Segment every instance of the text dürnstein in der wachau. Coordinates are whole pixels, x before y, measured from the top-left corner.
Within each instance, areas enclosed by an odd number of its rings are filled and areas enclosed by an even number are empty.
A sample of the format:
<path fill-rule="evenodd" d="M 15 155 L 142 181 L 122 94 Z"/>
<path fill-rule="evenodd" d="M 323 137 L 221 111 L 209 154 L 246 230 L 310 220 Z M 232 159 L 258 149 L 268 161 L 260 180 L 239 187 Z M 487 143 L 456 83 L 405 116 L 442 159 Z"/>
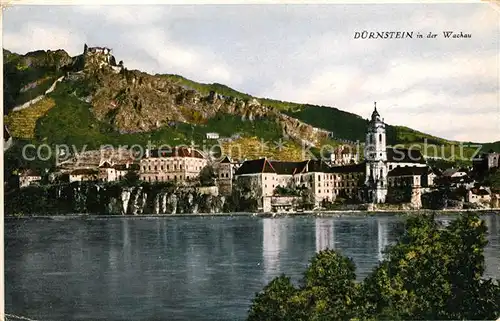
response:
<path fill-rule="evenodd" d="M 438 33 L 430 32 L 426 34 L 420 32 L 408 31 L 387 31 L 377 32 L 369 31 L 363 30 L 365 31 L 358 31 L 354 32 L 354 39 L 422 39 L 426 38 L 429 39 L 438 38 Z M 442 31 L 442 38 L 457 39 L 472 38 L 471 34 L 462 32 L 448 31 Z"/>

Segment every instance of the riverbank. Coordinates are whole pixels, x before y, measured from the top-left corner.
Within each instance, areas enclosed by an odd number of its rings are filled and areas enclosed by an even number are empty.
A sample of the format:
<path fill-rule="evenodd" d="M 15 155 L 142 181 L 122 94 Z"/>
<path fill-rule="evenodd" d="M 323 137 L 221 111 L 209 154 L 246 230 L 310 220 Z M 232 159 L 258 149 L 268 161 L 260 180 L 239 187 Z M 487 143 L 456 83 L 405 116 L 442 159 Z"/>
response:
<path fill-rule="evenodd" d="M 496 209 L 467 209 L 433 210 L 426 209 L 401 211 L 402 210 L 377 210 L 373 211 L 363 210 L 345 210 L 323 211 L 284 212 L 282 213 L 256 213 L 244 212 L 222 213 L 202 213 L 154 214 L 128 215 L 104 215 L 84 213 L 75 213 L 64 215 L 43 215 L 39 214 L 27 215 L 6 215 L 4 219 L 41 219 L 54 220 L 77 219 L 107 219 L 124 218 L 137 219 L 160 218 L 191 217 L 234 217 L 240 216 L 264 218 L 299 217 L 308 217 L 312 216 L 319 217 L 358 217 L 381 216 L 406 216 L 432 214 L 443 216 L 453 216 L 461 213 L 472 212 L 478 212 L 482 214 L 493 214 L 500 215 L 500 208 Z"/>

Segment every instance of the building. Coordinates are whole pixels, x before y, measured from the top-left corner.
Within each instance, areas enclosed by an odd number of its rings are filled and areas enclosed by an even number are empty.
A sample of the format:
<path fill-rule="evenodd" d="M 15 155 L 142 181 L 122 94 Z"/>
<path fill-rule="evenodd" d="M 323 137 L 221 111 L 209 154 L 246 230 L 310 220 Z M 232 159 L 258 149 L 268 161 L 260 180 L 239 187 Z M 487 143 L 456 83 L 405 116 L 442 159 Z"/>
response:
<path fill-rule="evenodd" d="M 442 173 L 442 177 L 445 178 L 449 178 L 466 177 L 467 175 L 468 170 L 466 169 L 448 168 Z"/>
<path fill-rule="evenodd" d="M 492 199 L 490 190 L 486 188 L 475 188 L 468 190 L 467 194 L 466 201 L 472 203 L 478 203 L 485 204 L 485 205 L 490 203 Z"/>
<path fill-rule="evenodd" d="M 140 165 L 136 163 L 127 163 L 123 164 L 116 164 L 114 167 L 116 175 L 116 180 L 121 180 L 125 179 L 126 175 L 130 173 L 131 172 L 138 173 L 140 169 Z"/>
<path fill-rule="evenodd" d="M 353 146 L 348 145 L 344 145 L 335 149 L 330 156 L 330 165 L 333 166 L 353 164 L 358 163 L 358 154 L 355 150 Z"/>
<path fill-rule="evenodd" d="M 243 184 L 250 181 L 249 185 L 258 187 L 257 195 L 262 198 L 263 203 L 268 202 L 264 199 L 279 195 L 277 192 L 277 187 L 296 189 L 308 191 L 308 196 L 306 202 L 314 205 L 318 205 L 323 201 L 333 201 L 335 197 L 334 194 L 334 175 L 331 171 L 331 167 L 323 161 L 319 160 L 310 160 L 299 162 L 294 162 L 272 161 L 265 158 L 254 160 L 246 161 L 235 171 L 235 184 Z M 269 199 L 269 206 L 273 203 Z"/>
<path fill-rule="evenodd" d="M 409 149 L 393 147 L 389 147 L 387 150 L 387 167 L 388 171 L 398 167 L 428 167 L 425 159 L 419 150 L 415 149 Z"/>
<path fill-rule="evenodd" d="M 18 176 L 19 178 L 19 188 L 23 188 L 33 184 L 38 183 L 41 181 L 41 175 L 39 172 L 32 169 L 27 169 L 21 171 Z"/>
<path fill-rule="evenodd" d="M 222 160 L 215 165 L 216 175 L 217 176 L 216 180 L 216 184 L 221 195 L 230 195 L 232 192 L 234 175 L 240 163 L 232 161 L 227 155 Z"/>
<path fill-rule="evenodd" d="M 387 175 L 388 171 L 387 162 L 386 134 L 384 122 L 376 108 L 376 103 L 369 122 L 366 136 L 365 151 L 365 184 L 367 192 L 367 200 L 376 203 L 384 203 L 387 195 Z"/>
<path fill-rule="evenodd" d="M 209 139 L 219 139 L 219 134 L 214 132 L 210 132 L 212 133 L 206 133 L 206 138 Z"/>
<path fill-rule="evenodd" d="M 97 181 L 99 177 L 99 170 L 92 168 L 79 168 L 81 169 L 76 169 L 70 172 L 69 175 L 69 182 L 84 181 Z"/>
<path fill-rule="evenodd" d="M 432 180 L 433 176 L 431 175 L 432 171 L 429 167 L 418 167 L 416 166 L 412 167 L 407 166 L 403 167 L 398 167 L 388 172 L 388 187 L 398 187 L 409 186 L 415 188 L 425 187 L 429 187 L 433 185 L 433 181 Z M 430 176 L 431 180 L 428 180 Z"/>
<path fill-rule="evenodd" d="M 132 163 L 116 164 L 113 165 L 106 161 L 99 166 L 98 171 L 99 171 L 98 178 L 101 181 L 110 182 L 123 180 L 129 172 L 139 172 L 140 167 L 139 164 Z"/>
<path fill-rule="evenodd" d="M 206 157 L 199 151 L 195 149 L 184 147 L 177 147 L 167 150 L 155 150 L 147 151 L 145 156 L 140 161 L 140 165 L 139 176 L 141 180 L 151 182 L 162 182 L 173 181 L 184 182 L 193 180 L 198 178 L 201 171 L 208 163 Z"/>
<path fill-rule="evenodd" d="M 100 181 L 109 182 L 116 181 L 117 179 L 116 171 L 113 165 L 106 161 L 101 164 L 98 169 L 98 178 Z"/>
<path fill-rule="evenodd" d="M 473 168 L 476 173 L 483 173 L 495 168 L 499 168 L 500 166 L 500 153 L 494 152 L 491 149 L 489 152 L 480 154 L 479 156 L 473 159 Z"/>
<path fill-rule="evenodd" d="M 425 168 L 421 170 L 428 174 L 431 172 L 427 166 L 425 159 L 419 150 L 415 149 L 409 149 L 386 146 L 386 132 L 384 120 L 380 116 L 375 105 L 374 110 L 368 123 L 365 146 L 365 189 L 363 197 L 366 201 L 376 203 L 384 203 L 387 195 L 388 181 L 388 173 L 398 168 L 409 167 L 415 168 L 418 167 Z M 399 170 L 393 173 L 392 177 L 396 177 Z"/>
<path fill-rule="evenodd" d="M 357 163 L 357 153 L 351 152 L 342 147 L 336 150 L 330 160 L 332 167 L 322 160 L 311 160 L 299 162 L 286 162 L 272 161 L 265 158 L 254 160 L 245 161 L 234 174 L 234 184 L 245 186 L 247 190 L 254 190 L 257 196 L 262 198 L 263 208 L 271 208 L 273 202 L 269 198 L 278 196 L 276 187 L 285 187 L 297 190 L 308 191 L 309 203 L 318 206 L 322 201 L 332 202 L 338 197 L 346 198 L 356 201 L 379 203 L 385 203 L 389 187 L 398 188 L 405 186 L 412 187 L 411 204 L 417 207 L 421 206 L 420 197 L 423 188 L 428 188 L 435 184 L 436 175 L 427 165 L 425 159 L 419 150 L 391 147 L 386 147 L 386 138 L 385 123 L 375 107 L 368 124 L 365 147 L 365 162 Z"/>
<path fill-rule="evenodd" d="M 334 199 L 337 197 L 350 198 L 354 198 L 359 197 L 359 189 L 363 186 L 365 175 L 366 165 L 364 162 L 359 164 L 354 164 L 342 166 L 335 166 L 331 168 L 330 172 L 332 176 L 333 191 L 334 195 Z"/>

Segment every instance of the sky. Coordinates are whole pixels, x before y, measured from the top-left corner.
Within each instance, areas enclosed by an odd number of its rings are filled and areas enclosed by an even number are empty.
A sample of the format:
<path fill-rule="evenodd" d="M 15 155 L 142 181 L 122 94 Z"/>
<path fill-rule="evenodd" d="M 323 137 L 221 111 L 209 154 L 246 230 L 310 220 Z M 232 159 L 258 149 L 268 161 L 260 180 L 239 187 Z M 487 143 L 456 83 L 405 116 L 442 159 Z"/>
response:
<path fill-rule="evenodd" d="M 487 142 L 500 140 L 500 45 L 500 10 L 489 3 L 434 4 L 388 4 L 214 5 L 86 6 L 12 6 L 3 11 L 3 48 L 19 53 L 42 49 L 64 49 L 72 56 L 82 54 L 84 45 L 109 47 L 118 61 L 122 60 L 128 69 L 138 69 L 152 74 L 161 73 L 178 74 L 196 81 L 208 83 L 218 82 L 254 96 L 303 103 L 331 106 L 369 118 L 376 100 L 379 112 L 388 124 L 407 126 L 437 136 L 460 141 Z M 414 32 L 414 39 L 354 39 L 355 32 L 399 31 Z M 444 39 L 443 31 L 463 32 L 472 36 L 466 39 Z M 426 38 L 429 33 L 437 34 L 437 38 Z M 417 32 L 425 36 L 421 39 L 416 38 Z"/>

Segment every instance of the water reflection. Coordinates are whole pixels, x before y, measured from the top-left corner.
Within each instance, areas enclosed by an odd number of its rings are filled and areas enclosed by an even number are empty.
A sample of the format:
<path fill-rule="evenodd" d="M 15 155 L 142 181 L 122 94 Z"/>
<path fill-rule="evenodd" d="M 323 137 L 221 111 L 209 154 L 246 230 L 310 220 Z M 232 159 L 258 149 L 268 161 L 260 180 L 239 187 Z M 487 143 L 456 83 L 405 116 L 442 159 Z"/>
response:
<path fill-rule="evenodd" d="M 381 261 L 384 259 L 384 252 L 389 244 L 389 240 L 388 235 L 389 235 L 388 224 L 388 220 L 386 219 L 379 219 L 377 222 L 377 226 L 378 248 L 378 260 Z"/>
<path fill-rule="evenodd" d="M 268 276 L 278 274 L 275 272 L 279 271 L 280 256 L 282 241 L 282 236 L 283 224 L 281 220 L 277 219 L 265 218 L 267 219 L 263 219 L 263 240 L 262 247 L 263 251 L 264 267 L 265 275 Z M 286 233 L 286 229 L 284 232 Z"/>
<path fill-rule="evenodd" d="M 150 320 L 157 319 L 180 320 L 244 320 L 250 303 L 256 292 L 274 277 L 286 272 L 295 281 L 300 279 L 310 259 L 315 252 L 328 248 L 335 249 L 354 260 L 359 281 L 365 277 L 381 259 L 383 249 L 394 242 L 402 230 L 401 218 L 391 217 L 294 218 L 262 219 L 246 217 L 224 218 L 194 218 L 133 219 L 93 220 L 88 221 L 70 220 L 63 223 L 54 221 L 6 221 L 5 234 L 6 308 L 9 313 L 20 314 L 41 320 Z M 492 215 L 485 218 L 489 231 L 486 251 L 487 276 L 500 277 L 500 230 L 499 217 Z"/>
<path fill-rule="evenodd" d="M 318 218 L 315 222 L 316 249 L 317 253 L 322 250 L 329 249 L 335 250 L 335 230 L 334 232 L 335 226 L 335 219 L 323 218 Z"/>

